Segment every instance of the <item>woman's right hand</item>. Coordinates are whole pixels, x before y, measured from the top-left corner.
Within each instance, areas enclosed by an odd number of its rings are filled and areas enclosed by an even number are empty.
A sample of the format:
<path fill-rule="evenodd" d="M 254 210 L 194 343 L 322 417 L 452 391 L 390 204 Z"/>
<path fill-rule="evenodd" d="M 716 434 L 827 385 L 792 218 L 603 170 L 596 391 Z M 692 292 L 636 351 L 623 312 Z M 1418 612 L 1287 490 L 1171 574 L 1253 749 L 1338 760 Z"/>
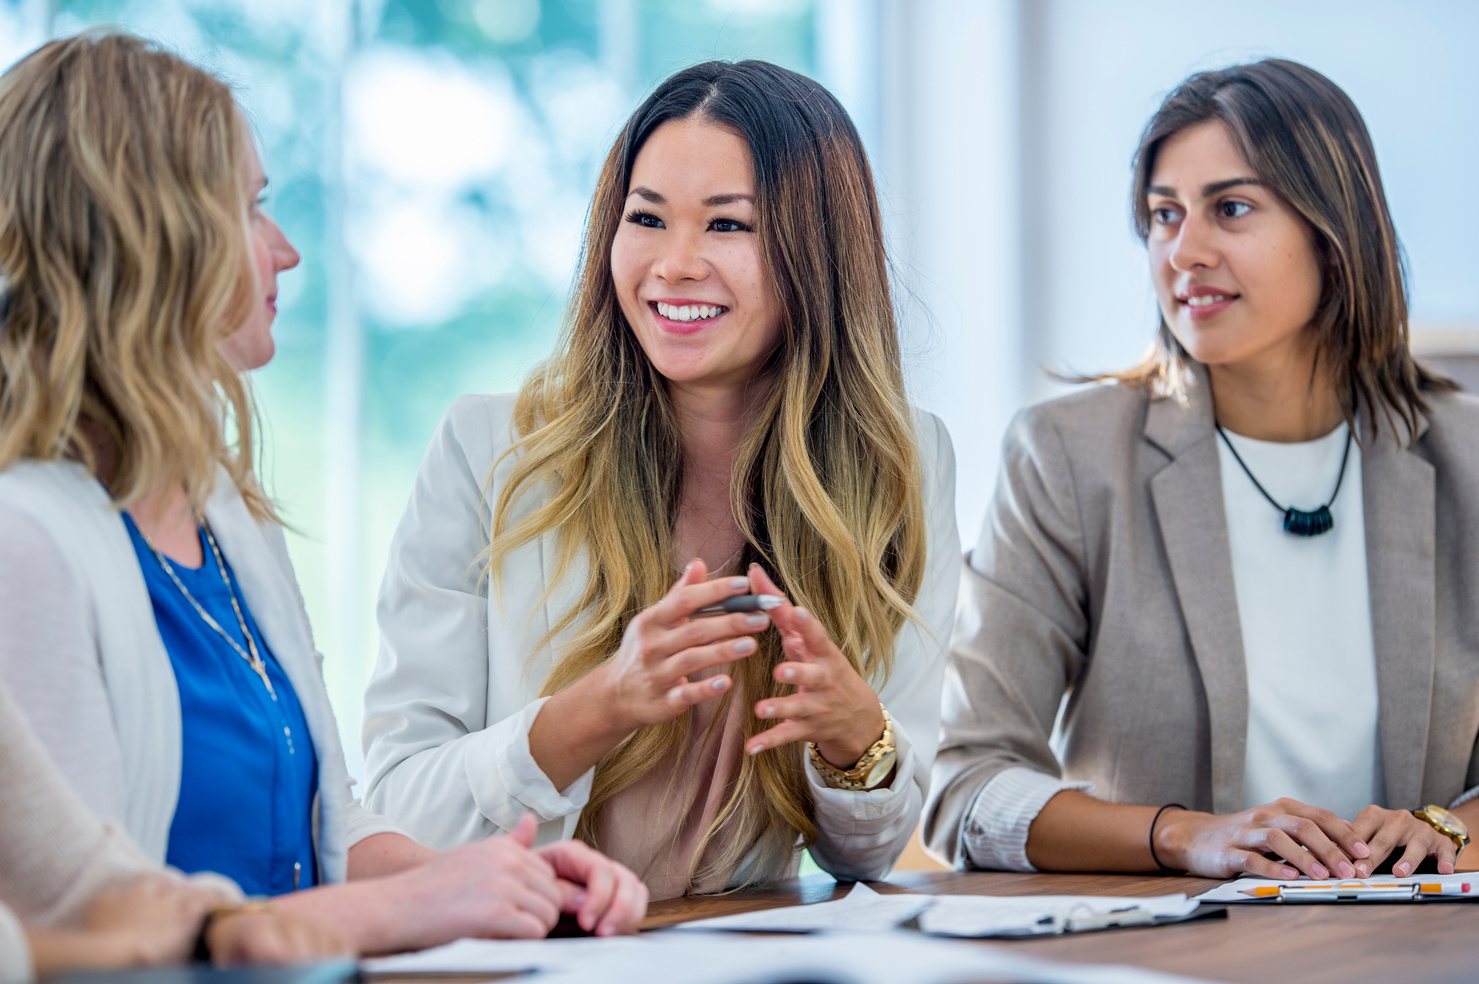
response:
<path fill-rule="evenodd" d="M 211 898 L 199 889 L 175 877 L 159 874 L 139 877 L 121 890 L 100 892 L 93 899 L 86 914 L 84 928 L 99 939 L 111 941 L 118 955 L 117 966 L 150 966 L 188 961 L 192 953 L 197 932 L 211 904 Z"/>
<path fill-rule="evenodd" d="M 1167 810 L 1159 817 L 1154 834 L 1157 857 L 1168 867 L 1208 878 L 1229 878 L 1244 874 L 1262 878 L 1286 880 L 1305 875 L 1314 879 L 1355 877 L 1354 861 L 1368 857 L 1371 852 L 1350 824 L 1332 812 L 1287 798 L 1227 816 L 1180 810 Z M 1276 855 L 1284 861 L 1271 860 L 1266 854 Z"/>
<path fill-rule="evenodd" d="M 688 707 L 722 695 L 733 683 L 724 672 L 691 682 L 693 674 L 746 657 L 758 648 L 751 636 L 772 624 L 764 613 L 740 613 L 690 620 L 696 610 L 751 592 L 750 579 L 739 576 L 705 581 L 706 569 L 701 560 L 694 560 L 664 598 L 635 616 L 628 625 L 616 655 L 590 676 L 593 685 L 602 687 L 617 730 L 629 733 L 640 727 L 672 720 Z"/>

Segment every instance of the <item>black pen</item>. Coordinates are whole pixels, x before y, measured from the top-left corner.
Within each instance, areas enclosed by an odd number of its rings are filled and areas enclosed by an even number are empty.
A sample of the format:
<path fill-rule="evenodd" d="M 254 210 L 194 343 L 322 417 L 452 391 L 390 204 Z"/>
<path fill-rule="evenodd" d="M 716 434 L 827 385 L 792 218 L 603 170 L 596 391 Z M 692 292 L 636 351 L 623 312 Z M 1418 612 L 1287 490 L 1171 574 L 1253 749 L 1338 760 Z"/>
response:
<path fill-rule="evenodd" d="M 689 618 L 704 618 L 733 613 L 767 611 L 785 604 L 786 599 L 780 596 L 760 594 L 734 596 L 721 603 L 700 608 L 691 614 Z"/>

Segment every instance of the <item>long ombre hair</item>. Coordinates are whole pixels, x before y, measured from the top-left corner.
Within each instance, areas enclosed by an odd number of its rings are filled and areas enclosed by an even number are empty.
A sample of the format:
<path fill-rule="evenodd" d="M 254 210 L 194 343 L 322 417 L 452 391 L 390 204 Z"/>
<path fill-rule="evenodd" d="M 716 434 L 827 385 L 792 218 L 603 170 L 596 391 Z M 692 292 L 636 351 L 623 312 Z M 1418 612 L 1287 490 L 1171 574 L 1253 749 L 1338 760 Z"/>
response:
<path fill-rule="evenodd" d="M 1403 256 L 1386 201 L 1373 143 L 1359 111 L 1346 92 L 1321 73 L 1293 61 L 1271 59 L 1192 75 L 1168 95 L 1145 128 L 1134 158 L 1131 204 L 1135 230 L 1144 243 L 1151 232 L 1148 190 L 1159 150 L 1168 138 L 1192 125 L 1220 120 L 1263 185 L 1280 197 L 1313 231 L 1325 279 L 1317 310 L 1308 328 L 1317 339 L 1316 372 L 1323 364 L 1336 381 L 1349 425 L 1359 434 L 1352 414 L 1358 405 L 1370 408 L 1374 434 L 1383 415 L 1394 418 L 1409 435 L 1417 435 L 1417 417 L 1428 409 L 1423 392 L 1457 388 L 1453 382 L 1423 369 L 1411 356 Z M 1162 318 L 1152 349 L 1140 364 L 1125 371 L 1080 380 L 1110 379 L 1149 387 L 1160 396 L 1182 396 L 1191 358 Z"/>
<path fill-rule="evenodd" d="M 503 558 L 521 545 L 553 533 L 561 544 L 551 585 L 567 577 L 580 557 L 589 565 L 578 605 L 560 616 L 540 646 L 571 630 L 542 689 L 551 695 L 597 668 L 616 652 L 630 618 L 659 600 L 673 584 L 673 535 L 683 467 L 679 429 L 664 380 L 649 362 L 619 307 L 610 254 L 637 155 L 656 128 L 673 120 L 697 120 L 737 132 L 750 146 L 756 177 L 757 231 L 771 288 L 780 301 L 783 337 L 762 371 L 771 381 L 737 454 L 731 483 L 733 515 L 747 542 L 743 560 L 760 562 L 795 603 L 811 610 L 860 673 L 880 687 L 892 668 L 896 635 L 910 618 L 925 567 L 926 533 L 917 442 L 905 393 L 878 205 L 863 145 L 845 111 L 823 86 L 765 61 L 706 62 L 670 77 L 634 112 L 605 162 L 591 207 L 582 270 L 556 354 L 527 380 L 516 402 L 514 465 L 494 504 L 487 562 L 495 591 Z M 747 877 L 758 882 L 780 874 L 799 841 L 809 846 L 816 833 L 800 744 L 745 757 L 738 780 L 704 842 L 724 835 L 709 873 L 733 871 L 753 844 L 762 846 L 762 861 Z M 612 797 L 676 754 L 688 737 L 692 712 L 666 724 L 642 728 L 600 761 L 578 835 L 593 841 L 594 818 Z M 783 693 L 771 672 L 784 657 L 775 633 L 766 633 L 755 654 L 731 667 L 748 702 Z M 554 490 L 548 501 L 515 522 L 515 504 L 538 484 Z M 763 730 L 751 707 L 746 716 L 746 737 Z"/>
<path fill-rule="evenodd" d="M 221 342 L 249 316 L 256 291 L 247 230 L 247 201 L 241 185 L 244 128 L 230 89 L 212 75 L 134 36 L 108 34 L 51 41 L 0 76 L 0 271 L 7 283 L 0 327 L 0 471 L 20 459 L 78 458 L 99 477 L 121 509 L 173 482 L 183 483 L 192 504 L 202 505 L 223 465 L 259 520 L 273 514 L 253 475 L 253 407 L 246 382 L 227 360 Z"/>

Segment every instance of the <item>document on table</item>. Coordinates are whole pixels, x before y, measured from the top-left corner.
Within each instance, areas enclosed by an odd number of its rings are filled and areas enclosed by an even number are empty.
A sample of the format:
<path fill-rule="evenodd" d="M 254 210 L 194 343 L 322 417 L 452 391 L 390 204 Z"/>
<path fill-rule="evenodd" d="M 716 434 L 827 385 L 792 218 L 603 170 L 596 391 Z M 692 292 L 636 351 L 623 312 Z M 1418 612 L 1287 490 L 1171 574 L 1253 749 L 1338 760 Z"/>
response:
<path fill-rule="evenodd" d="M 463 941 L 417 954 L 361 961 L 361 967 L 371 980 L 410 976 L 490 974 L 538 967 L 538 984 L 586 984 L 597 979 L 605 984 L 779 984 L 798 981 L 825 981 L 831 984 L 960 984 L 964 982 L 1009 981 L 1037 984 L 1190 984 L 1189 979 L 1130 967 L 1055 963 L 1004 947 L 928 938 L 916 933 L 888 931 L 865 934 L 846 933 L 771 937 L 759 944 L 751 937 L 717 933 L 675 933 L 663 931 L 638 937 L 533 941 Z"/>
<path fill-rule="evenodd" d="M 1185 919 L 1199 907 L 1199 903 L 1180 894 L 1145 898 L 1089 896 L 937 896 L 919 918 L 919 929 L 927 934 L 963 937 L 1011 937 L 1045 935 L 1154 924 Z"/>
<path fill-rule="evenodd" d="M 837 931 L 864 933 L 890 930 L 913 918 L 930 905 L 934 897 L 914 894 L 881 895 L 863 883 L 856 883 L 844 898 L 832 901 L 785 907 L 692 921 L 669 927 L 674 930 L 687 930 L 783 933 L 803 933 Z"/>
<path fill-rule="evenodd" d="M 1460 873 L 1452 875 L 1422 875 L 1405 877 L 1377 876 L 1365 879 L 1283 881 L 1245 877 L 1222 884 L 1196 897 L 1198 901 L 1211 903 L 1368 902 L 1444 902 L 1479 901 L 1479 873 Z"/>
<path fill-rule="evenodd" d="M 918 917 L 919 930 L 927 934 L 976 938 L 1044 935 L 1141 925 L 1184 919 L 1198 908 L 1198 903 L 1181 894 L 1147 898 L 1088 896 L 1029 896 L 1013 897 L 898 894 L 881 895 L 860 882 L 843 899 L 694 921 L 670 927 L 675 930 L 687 930 L 786 933 L 835 932 L 884 932 Z"/>

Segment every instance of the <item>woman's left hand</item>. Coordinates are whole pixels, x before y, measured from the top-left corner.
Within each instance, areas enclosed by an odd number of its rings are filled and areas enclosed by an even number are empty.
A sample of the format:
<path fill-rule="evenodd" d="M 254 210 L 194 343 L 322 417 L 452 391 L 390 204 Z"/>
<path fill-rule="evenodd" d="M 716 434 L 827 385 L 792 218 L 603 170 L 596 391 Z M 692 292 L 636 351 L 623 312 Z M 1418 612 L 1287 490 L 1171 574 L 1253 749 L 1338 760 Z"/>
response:
<path fill-rule="evenodd" d="M 795 694 L 756 702 L 756 715 L 763 719 L 780 719 L 780 723 L 752 739 L 745 748 L 750 755 L 797 741 L 813 741 L 826 761 L 842 769 L 850 769 L 883 734 L 885 725 L 879 698 L 810 612 L 787 603 L 767 612 L 780 635 L 787 660 L 773 670 L 776 681 L 797 685 Z M 784 596 L 758 564 L 749 570 L 753 593 Z"/>
<path fill-rule="evenodd" d="M 1370 856 L 1355 862 L 1357 877 L 1367 877 L 1390 856 L 1403 849 L 1391 869 L 1394 877 L 1410 876 L 1427 857 L 1436 857 L 1439 874 L 1445 875 L 1454 873 L 1457 851 L 1453 841 L 1409 811 L 1388 809 L 1372 805 L 1362 810 L 1353 821 L 1354 832 L 1369 846 Z"/>

